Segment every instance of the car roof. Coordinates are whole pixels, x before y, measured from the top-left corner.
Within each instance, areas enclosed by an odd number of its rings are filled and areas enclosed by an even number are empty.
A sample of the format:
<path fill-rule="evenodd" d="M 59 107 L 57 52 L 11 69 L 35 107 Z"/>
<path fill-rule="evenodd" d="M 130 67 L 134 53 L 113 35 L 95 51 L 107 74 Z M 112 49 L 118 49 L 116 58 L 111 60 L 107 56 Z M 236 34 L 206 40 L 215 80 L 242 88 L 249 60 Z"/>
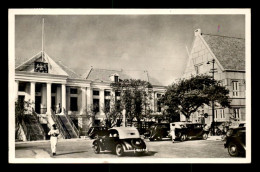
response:
<path fill-rule="evenodd" d="M 135 127 L 112 127 L 114 128 L 110 128 L 109 131 L 114 130 L 116 130 L 117 131 L 119 135 L 119 139 L 135 138 L 140 138 L 140 135 L 138 131 Z"/>

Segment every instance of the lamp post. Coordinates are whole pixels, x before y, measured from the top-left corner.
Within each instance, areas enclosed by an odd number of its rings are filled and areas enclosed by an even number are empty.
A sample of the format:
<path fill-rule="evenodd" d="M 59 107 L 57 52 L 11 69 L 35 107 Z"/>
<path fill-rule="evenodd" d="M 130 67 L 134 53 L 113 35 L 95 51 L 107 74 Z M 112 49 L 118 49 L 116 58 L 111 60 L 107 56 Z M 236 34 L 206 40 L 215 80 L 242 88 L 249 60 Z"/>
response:
<path fill-rule="evenodd" d="M 212 124 L 213 132 L 212 133 L 214 137 L 215 134 L 215 121 L 214 116 L 215 118 L 214 109 L 214 101 L 212 98 Z M 208 61 L 207 64 L 210 64 L 210 62 L 212 63 L 213 67 L 210 71 L 211 74 L 212 72 L 212 78 L 214 81 L 214 76 L 215 70 L 214 66 L 215 62 L 215 59 L 212 60 L 212 61 Z"/>

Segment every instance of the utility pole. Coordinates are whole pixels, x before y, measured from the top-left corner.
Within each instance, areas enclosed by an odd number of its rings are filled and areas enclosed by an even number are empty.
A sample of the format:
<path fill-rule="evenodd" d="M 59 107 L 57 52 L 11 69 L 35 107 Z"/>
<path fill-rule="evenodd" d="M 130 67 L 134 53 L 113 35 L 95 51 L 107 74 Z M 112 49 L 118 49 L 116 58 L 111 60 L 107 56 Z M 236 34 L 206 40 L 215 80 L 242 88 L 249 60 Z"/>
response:
<path fill-rule="evenodd" d="M 214 109 L 215 111 L 214 106 L 214 101 L 212 98 L 212 126 L 213 132 L 212 130 L 213 137 L 215 134 L 215 118 Z M 210 71 L 211 74 L 212 72 L 212 78 L 214 81 L 214 76 L 215 70 L 214 66 L 215 62 L 215 59 L 214 59 L 211 61 L 213 65 L 213 67 Z M 208 61 L 207 64 L 210 64 L 210 61 Z"/>

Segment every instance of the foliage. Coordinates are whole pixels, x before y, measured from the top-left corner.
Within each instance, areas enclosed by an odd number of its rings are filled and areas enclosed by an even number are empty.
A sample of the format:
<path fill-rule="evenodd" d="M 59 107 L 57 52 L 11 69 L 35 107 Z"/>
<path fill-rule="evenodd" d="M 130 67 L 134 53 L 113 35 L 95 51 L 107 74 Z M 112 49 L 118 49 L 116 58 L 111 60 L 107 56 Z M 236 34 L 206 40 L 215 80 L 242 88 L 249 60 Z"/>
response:
<path fill-rule="evenodd" d="M 151 99 L 151 90 L 152 86 L 149 82 L 135 79 L 124 79 L 126 80 L 121 80 L 118 82 L 112 83 L 111 86 L 115 92 L 119 91 L 120 93 L 120 106 L 121 108 L 126 110 L 126 117 L 131 123 L 135 117 L 138 122 L 147 115 L 152 112 L 151 111 L 150 103 L 149 99 Z"/>
<path fill-rule="evenodd" d="M 204 105 L 210 105 L 213 100 L 215 103 L 219 103 L 223 107 L 230 107 L 230 101 L 228 96 L 229 90 L 222 86 L 221 86 L 219 81 L 213 80 L 210 76 L 204 75 L 197 75 L 187 79 L 181 79 L 176 83 L 171 84 L 173 85 L 168 86 L 167 90 L 165 94 L 161 100 L 163 104 L 167 106 L 167 113 L 172 114 L 181 113 L 188 119 L 192 113 L 196 112 L 198 108 Z"/>
<path fill-rule="evenodd" d="M 122 119 L 123 115 L 122 114 L 123 107 L 121 105 L 119 100 L 115 100 L 113 96 L 111 96 L 110 102 L 106 104 L 105 105 L 103 111 L 104 112 L 106 117 L 105 122 L 106 127 L 111 128 L 122 123 Z"/>
<path fill-rule="evenodd" d="M 31 107 L 32 104 L 29 99 L 29 101 L 24 101 L 23 99 L 23 101 L 18 99 L 15 103 L 15 135 L 17 138 L 18 130 L 20 129 L 20 125 L 22 122 L 22 121 L 25 117 L 25 115 L 31 113 Z"/>

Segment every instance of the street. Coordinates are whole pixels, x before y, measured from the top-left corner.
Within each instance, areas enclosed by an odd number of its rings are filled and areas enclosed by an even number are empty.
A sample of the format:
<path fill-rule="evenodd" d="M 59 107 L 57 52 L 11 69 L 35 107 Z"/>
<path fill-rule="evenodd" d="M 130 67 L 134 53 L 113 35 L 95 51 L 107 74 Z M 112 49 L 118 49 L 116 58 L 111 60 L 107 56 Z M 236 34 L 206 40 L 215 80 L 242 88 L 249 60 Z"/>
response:
<path fill-rule="evenodd" d="M 224 142 L 220 140 L 210 140 L 210 137 L 209 140 L 191 140 L 183 142 L 175 141 L 177 142 L 173 143 L 169 139 L 165 139 L 162 141 L 154 141 L 152 142 L 147 139 L 145 139 L 146 144 L 149 150 L 147 154 L 138 158 L 231 158 L 228 153 L 227 149 L 224 148 Z M 15 154 L 16 158 L 116 158 L 118 157 L 116 155 L 109 152 L 102 152 L 99 154 L 95 154 L 91 148 L 93 140 L 88 139 L 77 139 L 59 140 L 57 148 L 57 155 L 53 157 L 50 156 L 50 141 L 30 142 L 22 142 L 16 143 Z M 124 156 L 118 158 L 131 157 L 136 157 L 132 154 L 127 154 Z"/>

